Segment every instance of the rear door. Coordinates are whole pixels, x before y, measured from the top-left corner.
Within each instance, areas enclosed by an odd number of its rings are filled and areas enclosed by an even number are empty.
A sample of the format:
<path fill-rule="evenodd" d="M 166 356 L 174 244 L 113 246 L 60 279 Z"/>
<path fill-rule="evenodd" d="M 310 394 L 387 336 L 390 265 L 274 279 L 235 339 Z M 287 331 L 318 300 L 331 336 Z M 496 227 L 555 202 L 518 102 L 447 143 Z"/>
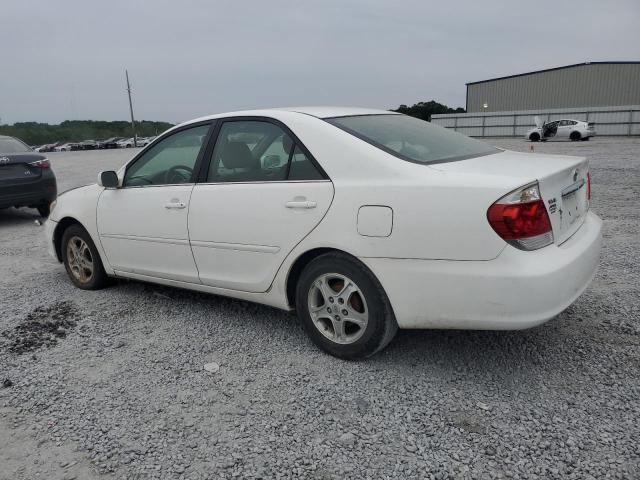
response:
<path fill-rule="evenodd" d="M 321 220 L 327 211 L 333 198 L 333 186 L 311 155 L 285 126 L 273 120 L 261 118 L 227 119 L 220 122 L 214 146 L 203 163 L 202 181 L 195 185 L 191 198 L 188 221 L 191 246 L 202 283 L 210 286 L 252 292 L 263 292 L 268 290 L 282 262 L 289 253 Z"/>
<path fill-rule="evenodd" d="M 184 128 L 169 135 L 144 152 L 127 167 L 121 188 L 104 190 L 98 202 L 97 219 L 100 240 L 110 264 L 116 271 L 199 284 L 199 278 L 189 243 L 187 223 L 189 205 L 194 184 L 195 172 L 210 129 L 209 123 Z"/>
<path fill-rule="evenodd" d="M 561 120 L 558 124 L 557 137 L 560 139 L 568 139 L 572 130 L 573 130 L 573 122 L 569 120 Z"/>

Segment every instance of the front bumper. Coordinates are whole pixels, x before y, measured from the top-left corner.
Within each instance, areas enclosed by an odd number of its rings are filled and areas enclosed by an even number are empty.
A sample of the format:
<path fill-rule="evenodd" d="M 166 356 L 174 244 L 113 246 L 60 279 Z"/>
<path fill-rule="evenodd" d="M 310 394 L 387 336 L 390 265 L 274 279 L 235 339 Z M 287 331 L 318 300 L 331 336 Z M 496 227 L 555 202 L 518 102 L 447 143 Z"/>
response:
<path fill-rule="evenodd" d="M 602 222 L 595 214 L 589 212 L 579 230 L 560 246 L 553 245 L 526 253 L 508 245 L 496 259 L 488 261 L 459 261 L 365 258 L 361 259 L 377 276 L 389 298 L 400 328 L 444 328 L 498 330 L 514 330 L 528 328 L 541 324 L 558 314 L 574 302 L 586 288 L 595 274 L 599 260 Z"/>
<path fill-rule="evenodd" d="M 58 223 L 54 221 L 49 218 L 44 223 L 45 236 L 47 247 L 47 253 L 57 261 L 60 261 L 57 254 L 55 247 L 54 238 L 54 233 Z"/>

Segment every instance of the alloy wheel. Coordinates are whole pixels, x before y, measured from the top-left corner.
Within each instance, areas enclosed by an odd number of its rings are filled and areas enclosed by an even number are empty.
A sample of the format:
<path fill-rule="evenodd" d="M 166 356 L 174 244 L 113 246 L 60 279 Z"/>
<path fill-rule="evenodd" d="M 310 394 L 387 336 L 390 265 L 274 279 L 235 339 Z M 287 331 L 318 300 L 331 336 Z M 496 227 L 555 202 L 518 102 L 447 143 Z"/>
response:
<path fill-rule="evenodd" d="M 85 284 L 89 282 L 93 276 L 94 266 L 93 258 L 89 247 L 83 239 L 77 236 L 73 236 L 68 242 L 66 251 L 67 255 L 67 260 L 71 273 L 78 282 Z"/>
<path fill-rule="evenodd" d="M 323 336 L 338 344 L 352 344 L 362 337 L 368 324 L 369 318 L 369 313 L 366 301 L 362 292 L 355 282 L 343 275 L 335 273 L 328 273 L 320 276 L 311 284 L 308 295 L 308 310 L 314 325 Z"/>

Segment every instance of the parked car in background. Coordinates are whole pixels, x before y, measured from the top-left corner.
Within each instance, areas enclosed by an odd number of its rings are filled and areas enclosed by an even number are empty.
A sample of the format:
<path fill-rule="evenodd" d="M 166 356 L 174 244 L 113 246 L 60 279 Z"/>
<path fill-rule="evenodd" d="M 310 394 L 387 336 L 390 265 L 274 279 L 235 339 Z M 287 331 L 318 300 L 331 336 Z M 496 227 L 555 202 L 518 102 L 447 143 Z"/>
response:
<path fill-rule="evenodd" d="M 584 158 L 505 151 L 425 121 L 388 111 L 329 107 L 311 107 L 221 114 L 195 120 L 170 129 L 118 171 L 101 172 L 98 183 L 72 190 L 60 196 L 45 227 L 50 254 L 64 264 L 72 283 L 84 290 L 104 287 L 109 276 L 136 279 L 235 297 L 296 311 L 303 326 L 316 345 L 335 356 L 350 359 L 369 357 L 386 346 L 399 328 L 442 328 L 504 330 L 529 328 L 545 322 L 571 305 L 590 283 L 598 264 L 602 221 L 590 211 L 590 166 Z"/>
<path fill-rule="evenodd" d="M 538 116 L 535 117 L 536 127 L 528 131 L 525 136 L 528 140 L 535 142 L 539 141 L 556 140 L 587 141 L 592 137 L 596 135 L 594 122 L 587 122 L 569 119 L 562 119 L 544 123 Z"/>
<path fill-rule="evenodd" d="M 134 139 L 132 138 L 127 138 L 119 141 L 117 143 L 118 148 L 132 148 L 134 145 Z"/>
<path fill-rule="evenodd" d="M 59 152 L 73 151 L 78 150 L 80 149 L 80 145 L 78 143 L 72 142 L 70 143 L 65 143 L 54 148 L 54 151 Z"/>
<path fill-rule="evenodd" d="M 98 148 L 103 149 L 107 149 L 118 148 L 118 143 L 116 143 L 122 139 L 122 137 L 113 137 L 102 141 L 98 143 Z"/>
<path fill-rule="evenodd" d="M 36 208 L 42 217 L 49 216 L 50 204 L 55 200 L 57 193 L 57 186 L 55 176 L 46 157 L 34 151 L 21 141 L 13 137 L 5 136 L 0 136 L 0 208 L 18 207 L 25 207 Z"/>
<path fill-rule="evenodd" d="M 137 145 L 138 147 L 142 147 L 147 146 L 150 142 L 151 144 L 151 139 L 148 137 L 139 137 L 137 140 Z"/>
<path fill-rule="evenodd" d="M 94 140 L 85 140 L 81 142 L 80 141 L 79 148 L 81 150 L 92 150 L 98 148 L 98 144 L 99 143 Z"/>
<path fill-rule="evenodd" d="M 34 150 L 37 152 L 46 153 L 55 151 L 55 146 L 56 148 L 57 144 L 45 144 Z"/>

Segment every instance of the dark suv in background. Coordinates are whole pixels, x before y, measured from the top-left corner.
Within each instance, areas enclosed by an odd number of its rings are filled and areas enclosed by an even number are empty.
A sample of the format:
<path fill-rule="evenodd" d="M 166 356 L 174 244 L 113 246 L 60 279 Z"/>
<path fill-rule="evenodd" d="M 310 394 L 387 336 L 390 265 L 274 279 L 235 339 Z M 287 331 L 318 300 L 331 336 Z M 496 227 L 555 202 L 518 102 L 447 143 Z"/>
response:
<path fill-rule="evenodd" d="M 34 151 L 23 142 L 13 137 L 5 136 L 0 136 L 0 209 L 12 207 L 25 207 L 36 208 L 42 217 L 48 217 L 50 210 L 50 204 L 57 198 L 57 186 L 56 179 L 47 157 Z"/>

